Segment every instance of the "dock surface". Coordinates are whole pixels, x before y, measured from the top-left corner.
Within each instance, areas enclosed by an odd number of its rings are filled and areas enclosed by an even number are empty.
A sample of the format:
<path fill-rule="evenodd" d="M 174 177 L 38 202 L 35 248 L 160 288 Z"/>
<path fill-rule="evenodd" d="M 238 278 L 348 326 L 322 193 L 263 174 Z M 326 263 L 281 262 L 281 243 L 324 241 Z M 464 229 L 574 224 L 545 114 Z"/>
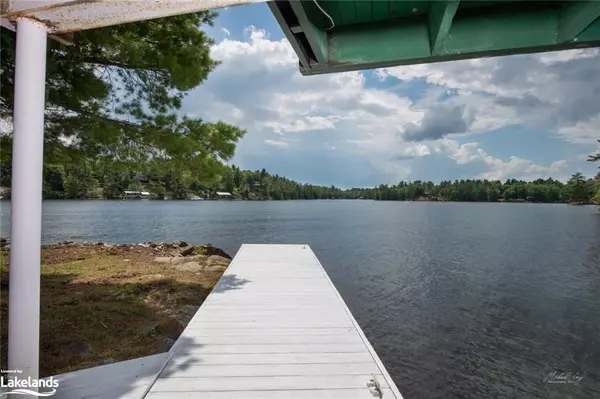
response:
<path fill-rule="evenodd" d="M 148 390 L 145 398 L 154 399 L 201 398 L 206 399 L 274 399 L 313 398 L 344 399 L 403 398 L 320 263 L 308 245 L 243 245 L 218 283 L 172 348 L 168 361 Z M 374 377 L 379 387 L 368 386 Z"/>

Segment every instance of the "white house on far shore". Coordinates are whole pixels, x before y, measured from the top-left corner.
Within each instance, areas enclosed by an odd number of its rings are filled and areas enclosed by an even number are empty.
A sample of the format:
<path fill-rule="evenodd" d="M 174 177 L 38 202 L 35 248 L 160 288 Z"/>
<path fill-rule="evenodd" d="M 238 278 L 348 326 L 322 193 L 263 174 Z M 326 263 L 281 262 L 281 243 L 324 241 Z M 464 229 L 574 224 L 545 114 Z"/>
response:
<path fill-rule="evenodd" d="M 142 191 L 133 191 L 125 190 L 124 193 L 124 198 L 127 199 L 147 199 L 151 197 L 151 193 L 150 192 Z"/>
<path fill-rule="evenodd" d="M 233 199 L 233 197 L 231 193 L 227 192 L 216 192 L 216 198 L 219 199 Z"/>

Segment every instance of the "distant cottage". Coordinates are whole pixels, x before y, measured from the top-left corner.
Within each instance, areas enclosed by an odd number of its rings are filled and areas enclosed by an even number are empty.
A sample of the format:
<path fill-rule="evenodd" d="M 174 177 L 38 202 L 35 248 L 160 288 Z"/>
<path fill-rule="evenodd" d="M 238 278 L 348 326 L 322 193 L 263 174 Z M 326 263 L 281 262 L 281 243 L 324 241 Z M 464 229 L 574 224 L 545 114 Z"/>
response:
<path fill-rule="evenodd" d="M 216 192 L 216 198 L 219 199 L 233 199 L 233 197 L 231 193 L 227 192 Z"/>
<path fill-rule="evenodd" d="M 431 193 L 427 191 L 425 191 L 422 195 L 416 198 L 417 201 L 437 201 L 437 198 Z"/>
<path fill-rule="evenodd" d="M 124 193 L 124 199 L 147 199 L 151 197 L 151 193 L 150 192 L 142 191 L 133 191 L 125 190 Z"/>

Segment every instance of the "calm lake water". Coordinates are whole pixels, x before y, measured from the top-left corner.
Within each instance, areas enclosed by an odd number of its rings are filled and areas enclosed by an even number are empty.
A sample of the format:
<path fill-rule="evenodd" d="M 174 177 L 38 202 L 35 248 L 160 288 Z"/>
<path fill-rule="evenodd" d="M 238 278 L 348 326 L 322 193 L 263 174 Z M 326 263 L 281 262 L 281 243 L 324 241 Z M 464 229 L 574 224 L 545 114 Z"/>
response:
<path fill-rule="evenodd" d="M 600 398 L 600 215 L 595 207 L 577 207 L 564 205 L 432 203 L 350 201 L 229 202 L 77 201 L 45 201 L 44 205 L 43 242 L 48 243 L 64 240 L 102 241 L 119 243 L 184 240 L 196 244 L 211 243 L 234 255 L 242 243 L 303 243 L 312 247 L 380 356 L 406 399 L 455 398 Z M 553 384 L 543 381 L 553 371 L 579 373 L 582 378 L 579 384 Z M 0 234 L 7 237 L 9 229 L 9 202 L 0 203 Z"/>

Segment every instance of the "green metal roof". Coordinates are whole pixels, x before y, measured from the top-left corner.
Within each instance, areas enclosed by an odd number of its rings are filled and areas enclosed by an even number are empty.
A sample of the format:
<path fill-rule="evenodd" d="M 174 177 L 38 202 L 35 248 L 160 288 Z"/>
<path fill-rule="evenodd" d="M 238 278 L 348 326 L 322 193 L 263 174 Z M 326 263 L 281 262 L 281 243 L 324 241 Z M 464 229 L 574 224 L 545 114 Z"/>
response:
<path fill-rule="evenodd" d="M 600 46 L 600 1 L 455 1 L 321 0 L 276 0 L 268 4 L 299 58 L 300 70 L 303 75 L 318 74 L 393 66 L 523 53 L 528 53 Z"/>

